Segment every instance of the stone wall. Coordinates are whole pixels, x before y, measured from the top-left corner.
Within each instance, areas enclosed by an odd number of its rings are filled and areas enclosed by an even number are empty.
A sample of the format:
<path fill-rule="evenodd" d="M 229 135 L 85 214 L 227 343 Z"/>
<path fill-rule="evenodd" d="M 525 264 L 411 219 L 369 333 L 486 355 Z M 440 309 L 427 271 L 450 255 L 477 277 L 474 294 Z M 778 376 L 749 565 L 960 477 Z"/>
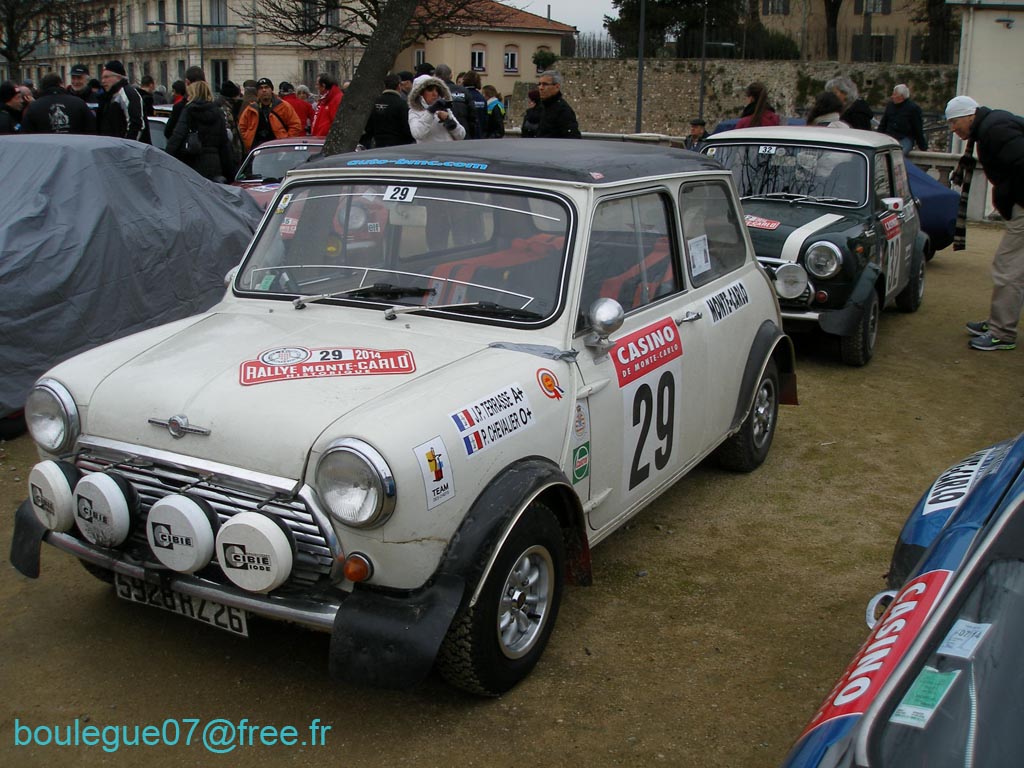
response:
<path fill-rule="evenodd" d="M 745 104 L 743 90 L 751 81 L 765 82 L 774 106 L 783 115 L 797 116 L 805 114 L 828 79 L 844 73 L 857 83 L 862 96 L 880 116 L 894 84 L 907 83 L 913 98 L 925 111 L 926 121 L 940 119 L 945 104 L 955 93 L 957 73 L 956 66 L 920 65 L 901 66 L 873 63 L 843 65 L 833 62 L 707 60 L 704 114 L 710 131 L 720 119 L 738 116 Z M 633 133 L 636 125 L 637 60 L 610 59 L 561 59 L 557 65 L 563 76 L 563 94 L 576 111 L 582 131 Z M 701 61 L 691 59 L 653 59 L 645 62 L 642 132 L 682 135 L 688 132 L 689 120 L 698 115 Z M 526 104 L 526 93 L 533 83 L 521 82 L 516 84 L 509 114 L 509 125 L 518 126 Z"/>

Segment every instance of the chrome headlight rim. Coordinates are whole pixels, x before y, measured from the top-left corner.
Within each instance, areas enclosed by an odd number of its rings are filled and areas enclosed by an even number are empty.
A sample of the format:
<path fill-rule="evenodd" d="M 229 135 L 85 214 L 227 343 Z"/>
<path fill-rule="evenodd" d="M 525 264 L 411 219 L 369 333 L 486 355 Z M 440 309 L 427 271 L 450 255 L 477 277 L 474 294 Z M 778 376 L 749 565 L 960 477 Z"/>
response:
<path fill-rule="evenodd" d="M 396 503 L 396 486 L 394 475 L 382 454 L 364 441 L 354 438 L 341 438 L 330 443 L 324 451 L 317 463 L 314 479 L 314 486 L 324 508 L 331 519 L 351 528 L 362 529 L 376 528 L 386 523 L 393 513 Z M 332 506 L 321 476 L 327 462 L 341 453 L 356 457 L 363 462 L 376 479 L 377 491 L 377 502 L 372 511 L 362 519 L 353 519 L 342 514 Z"/>
<path fill-rule="evenodd" d="M 80 420 L 78 410 L 73 397 L 67 388 L 57 380 L 44 377 L 36 382 L 26 401 L 25 416 L 26 423 L 33 441 L 49 454 L 58 455 L 69 453 L 80 435 Z M 44 394 L 52 398 L 55 404 L 59 407 L 62 418 L 63 436 L 59 442 L 45 441 L 33 428 L 33 415 L 30 407 L 34 395 Z"/>
<path fill-rule="evenodd" d="M 810 274 L 820 279 L 827 279 L 833 277 L 840 272 L 843 262 L 843 256 L 842 251 L 839 246 L 829 241 L 818 241 L 813 243 L 806 249 L 803 260 L 805 268 Z M 814 261 L 812 258 L 812 252 L 820 249 L 824 249 L 833 255 L 834 259 L 831 264 L 830 268 L 819 271 L 813 267 Z"/>
<path fill-rule="evenodd" d="M 790 300 L 799 298 L 807 289 L 809 282 L 807 272 L 802 265 L 791 262 L 779 266 L 775 271 L 775 287 L 776 293 L 780 298 Z M 798 286 L 799 290 L 794 289 L 782 290 L 780 286 L 792 285 Z"/>

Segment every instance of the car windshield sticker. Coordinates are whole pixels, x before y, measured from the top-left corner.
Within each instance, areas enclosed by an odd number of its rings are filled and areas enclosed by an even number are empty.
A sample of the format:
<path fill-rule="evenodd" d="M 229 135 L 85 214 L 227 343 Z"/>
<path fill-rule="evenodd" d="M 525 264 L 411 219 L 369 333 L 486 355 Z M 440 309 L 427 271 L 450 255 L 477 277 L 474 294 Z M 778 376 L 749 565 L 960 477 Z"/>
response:
<path fill-rule="evenodd" d="M 467 456 L 472 456 L 532 425 L 535 419 L 531 409 L 528 397 L 520 385 L 513 384 L 476 401 L 454 412 L 449 414 L 459 433 Z"/>
<path fill-rule="evenodd" d="M 474 170 L 487 170 L 488 164 L 484 163 L 476 163 L 460 161 L 448 161 L 421 159 L 387 159 L 373 158 L 371 159 L 359 159 L 349 160 L 345 165 L 350 166 L 384 166 L 389 165 L 415 167 L 433 167 L 456 168 Z"/>
<path fill-rule="evenodd" d="M 864 713 L 914 640 L 924 622 L 944 592 L 952 573 L 948 570 L 935 570 L 915 577 L 902 589 L 852 661 L 845 672 L 803 732 L 803 736 L 829 720 Z"/>
<path fill-rule="evenodd" d="M 717 323 L 749 304 L 750 300 L 748 292 L 742 281 L 737 281 L 705 300 L 713 323 Z"/>
<path fill-rule="evenodd" d="M 825 214 L 796 229 L 789 235 L 784 244 L 779 258 L 788 261 L 796 261 L 799 256 L 801 248 L 808 238 L 826 227 L 843 218 L 840 214 Z"/>
<path fill-rule="evenodd" d="M 947 635 L 937 651 L 938 654 L 966 659 L 971 659 L 977 647 L 991 627 L 991 623 L 976 623 L 959 618 Z"/>
<path fill-rule="evenodd" d="M 886 240 L 891 240 L 900 234 L 901 228 L 899 217 L 897 215 L 893 214 L 882 220 L 883 229 Z"/>
<path fill-rule="evenodd" d="M 427 509 L 432 509 L 455 497 L 455 481 L 448 460 L 448 452 L 440 435 L 435 437 L 413 449 L 422 475 L 425 488 Z"/>
<path fill-rule="evenodd" d="M 711 147 L 706 150 L 706 155 L 710 156 L 714 156 L 717 152 L 718 147 Z"/>
<path fill-rule="evenodd" d="M 239 378 L 242 386 L 289 380 L 330 377 L 396 374 L 407 374 L 416 371 L 416 366 L 412 353 L 408 350 L 380 350 L 347 347 L 319 348 L 288 347 L 273 349 L 263 352 L 254 359 L 240 363 Z"/>
<path fill-rule="evenodd" d="M 776 146 L 768 145 L 760 145 L 758 149 L 758 154 L 763 155 L 772 155 L 776 154 L 778 148 Z"/>
<path fill-rule="evenodd" d="M 275 214 L 283 214 L 285 210 L 289 204 L 293 196 L 291 192 L 281 196 L 278 202 L 278 205 L 275 211 Z"/>
<path fill-rule="evenodd" d="M 412 186 L 389 185 L 386 188 L 382 199 L 386 202 L 410 203 L 415 199 L 417 188 Z"/>
<path fill-rule="evenodd" d="M 701 236 L 687 240 L 689 254 L 690 266 L 692 275 L 696 277 L 710 270 L 711 266 L 709 253 L 707 235 L 701 235 Z"/>
<path fill-rule="evenodd" d="M 961 670 L 951 670 L 947 672 L 941 672 L 935 668 L 926 666 L 920 673 L 890 718 L 890 722 L 923 729 L 926 725 L 959 675 Z"/>
<path fill-rule="evenodd" d="M 590 443 L 587 442 L 573 449 L 573 463 L 572 474 L 573 484 L 581 481 L 588 477 L 590 473 Z"/>
<path fill-rule="evenodd" d="M 617 374 L 617 381 L 620 388 L 647 374 L 652 372 L 682 355 L 683 351 L 674 321 L 669 316 L 662 320 L 642 328 L 624 337 L 616 342 L 611 351 L 611 355 Z"/>
<path fill-rule="evenodd" d="M 768 219 L 750 214 L 746 214 L 744 218 L 747 227 L 751 228 L 767 230 L 774 230 L 778 228 L 781 223 L 780 221 Z"/>
<path fill-rule="evenodd" d="M 536 375 L 536 379 L 544 395 L 550 399 L 561 400 L 564 395 L 564 389 L 560 386 L 556 376 L 550 369 L 542 368 L 537 370 Z"/>

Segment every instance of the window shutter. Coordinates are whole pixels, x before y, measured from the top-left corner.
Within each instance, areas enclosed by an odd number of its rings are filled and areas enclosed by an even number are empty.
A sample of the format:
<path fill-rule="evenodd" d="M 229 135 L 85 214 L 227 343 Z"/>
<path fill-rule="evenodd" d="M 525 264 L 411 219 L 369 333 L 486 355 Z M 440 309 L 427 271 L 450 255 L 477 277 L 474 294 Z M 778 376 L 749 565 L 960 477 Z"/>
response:
<path fill-rule="evenodd" d="M 790 13 L 790 0 L 783 0 L 783 7 L 782 14 L 788 16 Z"/>
<path fill-rule="evenodd" d="M 854 7 L 854 13 L 857 15 L 863 15 L 864 5 L 864 0 L 855 0 Z"/>
<path fill-rule="evenodd" d="M 863 43 L 864 39 L 864 35 L 852 35 L 852 41 L 851 60 L 857 62 L 864 61 Z"/>
<path fill-rule="evenodd" d="M 892 0 L 882 0 L 882 14 L 887 15 L 891 14 L 892 10 Z"/>
<path fill-rule="evenodd" d="M 895 36 L 891 35 L 883 36 L 882 55 L 882 61 L 890 63 L 894 62 L 895 46 Z"/>
<path fill-rule="evenodd" d="M 769 7 L 769 0 L 762 0 L 762 9 L 761 11 L 762 15 L 766 16 L 770 14 Z"/>

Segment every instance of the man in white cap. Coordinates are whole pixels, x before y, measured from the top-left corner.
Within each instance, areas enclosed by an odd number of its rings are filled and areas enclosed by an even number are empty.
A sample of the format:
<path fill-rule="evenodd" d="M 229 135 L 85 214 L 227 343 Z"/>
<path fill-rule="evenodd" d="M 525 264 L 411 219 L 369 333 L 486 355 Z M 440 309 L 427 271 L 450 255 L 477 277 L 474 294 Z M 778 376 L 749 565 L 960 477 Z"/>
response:
<path fill-rule="evenodd" d="M 966 329 L 973 337 L 968 346 L 978 350 L 1012 350 L 1016 347 L 1017 328 L 1024 299 L 1024 118 L 1004 110 L 995 110 L 982 106 L 969 96 L 956 96 L 948 102 L 945 111 L 950 130 L 960 138 L 967 141 L 969 149 L 976 145 L 979 160 L 992 186 L 993 205 L 1007 222 L 1006 231 L 994 255 L 992 272 L 993 286 L 990 314 L 987 320 L 967 323 Z"/>

